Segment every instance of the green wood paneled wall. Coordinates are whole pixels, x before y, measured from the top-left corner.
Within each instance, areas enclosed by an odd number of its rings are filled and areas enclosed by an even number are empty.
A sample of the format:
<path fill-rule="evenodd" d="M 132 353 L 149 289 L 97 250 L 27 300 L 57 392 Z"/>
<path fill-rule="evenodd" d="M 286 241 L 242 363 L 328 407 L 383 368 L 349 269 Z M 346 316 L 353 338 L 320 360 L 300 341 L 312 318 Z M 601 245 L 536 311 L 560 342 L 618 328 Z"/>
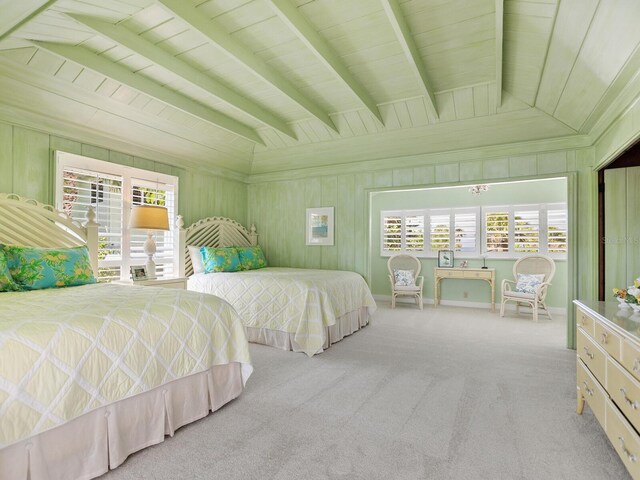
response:
<path fill-rule="evenodd" d="M 247 221 L 247 187 L 245 183 L 169 165 L 69 139 L 60 137 L 43 132 L 0 122 L 0 184 L 0 192 L 14 193 L 50 204 L 54 203 L 54 175 L 55 169 L 53 151 L 59 150 L 125 165 L 178 176 L 179 180 L 179 212 L 184 216 L 186 226 L 203 217 L 218 215 L 233 218 L 243 223 Z"/>

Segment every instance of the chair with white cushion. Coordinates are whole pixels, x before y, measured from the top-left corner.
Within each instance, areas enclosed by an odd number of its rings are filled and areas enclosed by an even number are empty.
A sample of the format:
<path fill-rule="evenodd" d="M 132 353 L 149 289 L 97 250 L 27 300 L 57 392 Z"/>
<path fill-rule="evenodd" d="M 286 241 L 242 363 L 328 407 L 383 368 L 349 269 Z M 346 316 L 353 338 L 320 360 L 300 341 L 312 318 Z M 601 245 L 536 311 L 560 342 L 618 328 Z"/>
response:
<path fill-rule="evenodd" d="M 513 274 L 516 281 L 504 279 L 502 282 L 502 299 L 500 315 L 504 317 L 505 306 L 506 302 L 511 301 L 516 302 L 516 310 L 519 314 L 519 306 L 524 305 L 532 306 L 533 314 L 533 321 L 538 322 L 538 310 L 543 309 L 551 320 L 551 316 L 545 303 L 547 292 L 555 273 L 556 268 L 554 260 L 542 254 L 533 254 L 522 257 L 515 262 L 513 266 Z"/>
<path fill-rule="evenodd" d="M 396 299 L 399 296 L 410 296 L 414 297 L 416 304 L 423 310 L 423 301 L 422 296 L 424 277 L 420 276 L 421 266 L 421 262 L 417 257 L 407 254 L 398 254 L 389 258 L 387 265 L 389 273 L 389 279 L 391 284 L 392 296 L 392 301 L 391 306 L 395 309 Z"/>

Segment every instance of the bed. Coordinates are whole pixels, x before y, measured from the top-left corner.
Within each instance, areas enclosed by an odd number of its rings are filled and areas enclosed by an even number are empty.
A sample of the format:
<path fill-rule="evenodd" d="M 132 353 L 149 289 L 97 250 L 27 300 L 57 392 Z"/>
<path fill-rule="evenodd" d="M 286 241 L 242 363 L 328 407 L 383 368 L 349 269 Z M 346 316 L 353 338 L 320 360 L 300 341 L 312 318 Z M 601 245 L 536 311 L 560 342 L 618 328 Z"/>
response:
<path fill-rule="evenodd" d="M 341 271 L 267 267 L 255 270 L 227 273 L 194 273 L 189 247 L 254 246 L 258 244 L 258 234 L 254 226 L 248 230 L 236 221 L 222 217 L 210 217 L 197 222 L 187 228 L 178 219 L 181 258 L 179 268 L 180 272 L 188 277 L 188 289 L 221 297 L 234 306 L 244 323 L 249 341 L 304 353 L 309 357 L 322 352 L 331 345 L 367 325 L 376 308 L 376 304 L 363 277 L 355 272 Z"/>
<path fill-rule="evenodd" d="M 181 290 L 101 284 L 91 284 L 66 288 L 0 293 L 0 480 L 77 479 L 94 478 L 119 465 L 133 452 L 162 441 L 179 427 L 206 416 L 240 395 L 252 370 L 244 328 L 235 310 L 227 303 L 213 296 Z M 97 246 L 97 226 L 91 211 L 84 226 L 77 225 L 51 207 L 13 195 L 0 194 L 0 243 L 46 247 L 72 247 L 87 244 Z M 98 257 L 92 249 L 91 264 L 96 271 Z"/>

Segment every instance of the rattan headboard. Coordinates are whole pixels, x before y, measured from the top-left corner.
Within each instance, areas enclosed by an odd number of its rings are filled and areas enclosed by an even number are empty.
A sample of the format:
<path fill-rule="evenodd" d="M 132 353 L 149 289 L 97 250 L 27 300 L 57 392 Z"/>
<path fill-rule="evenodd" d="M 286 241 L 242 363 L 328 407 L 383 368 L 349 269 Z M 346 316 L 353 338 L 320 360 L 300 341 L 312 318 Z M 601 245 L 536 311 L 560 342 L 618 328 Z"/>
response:
<path fill-rule="evenodd" d="M 217 247 L 234 246 L 257 246 L 258 236 L 254 224 L 249 231 L 239 223 L 231 219 L 223 217 L 209 217 L 198 221 L 185 229 L 182 216 L 178 216 L 177 225 L 179 232 L 179 276 L 191 276 L 193 273 L 193 269 L 187 246 L 199 246 Z"/>
<path fill-rule="evenodd" d="M 85 245 L 89 248 L 91 263 L 95 274 L 98 274 L 98 226 L 95 213 L 91 208 L 87 213 L 87 220 L 84 225 L 80 225 L 65 214 L 57 210 L 52 206 L 40 203 L 34 200 L 23 198 L 15 194 L 0 193 L 0 243 L 26 246 L 47 247 L 72 247 Z"/>

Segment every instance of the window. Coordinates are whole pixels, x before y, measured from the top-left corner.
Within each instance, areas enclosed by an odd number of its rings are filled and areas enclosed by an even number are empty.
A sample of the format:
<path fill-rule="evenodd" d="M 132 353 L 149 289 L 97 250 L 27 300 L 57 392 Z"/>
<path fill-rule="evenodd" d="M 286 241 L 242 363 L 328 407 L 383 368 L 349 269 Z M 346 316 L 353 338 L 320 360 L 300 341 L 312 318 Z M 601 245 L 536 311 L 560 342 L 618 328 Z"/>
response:
<path fill-rule="evenodd" d="M 128 230 L 126 226 L 129 220 L 131 206 L 144 204 L 159 205 L 167 208 L 171 225 L 177 210 L 177 199 L 178 177 L 115 164 L 63 152 L 56 152 L 56 202 L 58 207 L 77 221 L 84 222 L 86 213 L 91 206 L 95 210 L 99 227 L 99 281 L 110 281 L 116 279 L 129 277 L 129 266 L 134 265 L 142 265 L 147 261 L 143 251 L 146 232 Z M 161 278 L 172 275 L 177 268 L 176 241 L 173 231 L 154 232 L 157 249 L 154 259 L 157 266 L 157 276 Z"/>
<path fill-rule="evenodd" d="M 381 222 L 382 226 L 381 239 L 381 255 L 388 255 L 403 252 L 411 252 L 415 254 L 419 254 L 423 252 L 425 248 L 425 237 L 424 233 L 425 225 L 425 217 L 423 211 L 386 211 L 381 213 Z"/>
<path fill-rule="evenodd" d="M 410 252 L 422 257 L 436 257 L 439 250 L 454 250 L 456 258 L 471 258 L 479 256 L 481 252 L 495 258 L 511 258 L 538 252 L 560 259 L 565 258 L 568 250 L 568 218 L 566 204 L 540 204 L 536 205 L 522 205 L 437 209 L 430 209 L 399 211 L 381 211 L 381 255 L 386 256 L 400 252 Z"/>

